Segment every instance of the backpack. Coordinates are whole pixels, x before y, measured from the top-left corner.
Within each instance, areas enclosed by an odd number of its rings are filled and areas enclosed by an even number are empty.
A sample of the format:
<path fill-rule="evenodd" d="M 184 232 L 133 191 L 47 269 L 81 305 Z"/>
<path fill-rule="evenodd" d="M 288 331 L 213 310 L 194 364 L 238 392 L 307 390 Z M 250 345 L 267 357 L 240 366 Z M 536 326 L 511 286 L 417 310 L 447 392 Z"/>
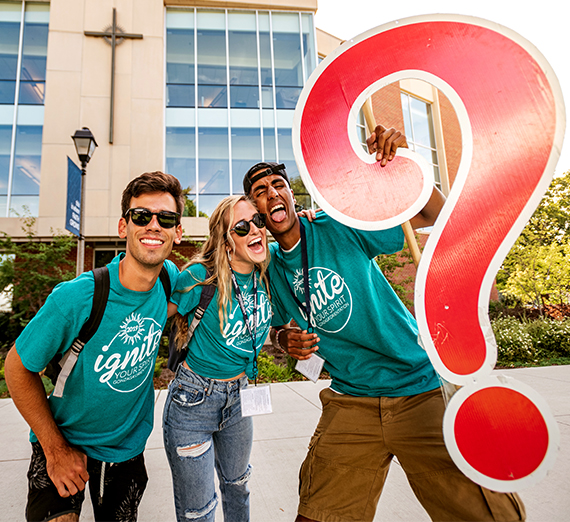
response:
<path fill-rule="evenodd" d="M 179 349 L 176 348 L 175 340 L 177 329 L 174 322 L 169 335 L 169 353 L 167 365 L 168 369 L 176 373 L 179 364 L 183 363 L 188 352 L 188 345 L 209 304 L 213 298 L 217 287 L 213 284 L 203 285 L 198 306 L 195 310 L 193 320 L 189 325 L 187 338 L 183 346 Z M 207 269 L 205 280 L 211 278 L 211 273 Z M 189 313 L 184 316 L 187 322 Z"/>
<path fill-rule="evenodd" d="M 109 295 L 110 285 L 109 269 L 105 266 L 92 270 L 95 284 L 94 291 L 92 309 L 89 317 L 82 327 L 78 335 L 73 342 L 71 346 L 63 355 L 57 354 L 50 362 L 46 368 L 44 374 L 50 378 L 55 387 L 53 392 L 53 396 L 58 397 L 62 397 L 66 381 L 74 367 L 80 353 L 87 342 L 91 339 L 98 329 L 104 314 Z M 161 282 L 166 296 L 167 303 L 169 302 L 171 293 L 171 283 L 167 270 L 163 264 L 159 277 Z"/>

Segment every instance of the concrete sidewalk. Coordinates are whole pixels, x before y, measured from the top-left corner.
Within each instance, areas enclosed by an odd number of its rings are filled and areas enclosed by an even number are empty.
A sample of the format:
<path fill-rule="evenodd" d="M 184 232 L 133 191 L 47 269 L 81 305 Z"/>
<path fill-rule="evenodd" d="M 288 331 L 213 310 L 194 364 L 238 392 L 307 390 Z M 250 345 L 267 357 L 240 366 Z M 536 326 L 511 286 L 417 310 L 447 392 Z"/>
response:
<path fill-rule="evenodd" d="M 296 514 L 298 469 L 306 453 L 307 445 L 320 415 L 319 391 L 330 383 L 321 380 L 317 385 L 310 382 L 298 382 L 272 385 L 273 414 L 255 417 L 254 445 L 251 460 L 254 470 L 250 484 L 252 522 L 293 521 Z M 526 505 L 528 520 L 532 522 L 565 522 L 570 519 L 570 366 L 508 370 L 499 372 L 517 379 L 535 389 L 546 400 L 558 422 L 560 430 L 560 451 L 553 469 L 539 484 L 520 493 Z M 27 485 L 26 475 L 30 453 L 27 426 L 9 399 L 0 400 L 0 521 L 7 522 L 23 520 Z M 166 522 L 175 520 L 170 473 L 162 443 L 161 417 L 166 394 L 165 390 L 157 392 L 155 428 L 148 442 L 145 455 L 149 476 L 149 483 L 140 508 L 139 522 Z M 399 465 L 395 462 L 391 467 L 375 520 L 385 522 L 400 521 L 421 522 L 430 519 L 415 498 Z M 81 521 L 94 521 L 90 504 L 86 501 Z M 219 507 L 216 520 L 224 520 Z"/>

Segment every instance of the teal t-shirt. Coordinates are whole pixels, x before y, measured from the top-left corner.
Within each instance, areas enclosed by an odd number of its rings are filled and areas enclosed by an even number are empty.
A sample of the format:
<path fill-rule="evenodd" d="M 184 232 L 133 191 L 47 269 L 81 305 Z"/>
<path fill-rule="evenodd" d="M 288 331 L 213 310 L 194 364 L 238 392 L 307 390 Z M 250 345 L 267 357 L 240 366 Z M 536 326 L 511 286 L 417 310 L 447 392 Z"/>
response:
<path fill-rule="evenodd" d="M 323 213 L 319 213 L 313 224 L 302 218 L 306 233 L 310 283 L 312 324 L 321 340 L 318 353 L 325 359 L 325 366 L 332 378 L 331 388 L 338 392 L 359 396 L 408 396 L 435 389 L 440 384 L 426 353 L 419 345 L 416 321 L 391 288 L 374 259 L 379 254 L 402 250 L 404 237 L 401 227 L 383 231 L 361 231 L 342 225 Z M 300 241 L 291 251 L 284 252 L 276 242 L 270 245 L 272 259 L 269 270 L 274 317 L 272 325 L 286 324 L 292 317 L 302 329 L 307 329 L 306 316 L 294 300 L 284 277 L 301 303 L 305 303 Z"/>
<path fill-rule="evenodd" d="M 223 335 L 221 330 L 218 309 L 218 292 L 216 288 L 214 296 L 206 311 L 189 344 L 186 362 L 191 370 L 203 377 L 214 379 L 230 379 L 245 371 L 249 378 L 254 379 L 253 363 L 254 359 L 253 343 L 238 301 L 232 287 L 232 298 L 229 305 L 227 322 L 223 326 Z M 184 290 L 206 279 L 206 268 L 200 264 L 194 264 L 180 274 L 176 288 L 171 299 L 178 307 L 178 312 L 183 315 L 189 314 L 189 322 L 193 319 L 194 310 L 198 306 L 203 286 L 196 286 L 189 291 Z M 256 351 L 259 352 L 267 336 L 271 322 L 271 305 L 266 291 L 257 274 L 257 316 Z M 244 302 L 249 323 L 253 327 L 253 273 L 243 274 L 235 272 Z"/>
<path fill-rule="evenodd" d="M 153 371 L 162 333 L 167 317 L 167 301 L 160 278 L 149 292 L 136 292 L 123 287 L 119 279 L 119 261 L 125 254 L 120 254 L 108 265 L 110 280 L 110 292 L 104 315 L 98 330 L 79 355 L 76 365 L 67 380 L 62 398 L 49 397 L 49 404 L 56 422 L 69 443 L 82 449 L 90 457 L 107 462 L 123 462 L 141 453 L 152 430 L 154 404 Z M 92 272 L 86 272 L 75 279 L 57 285 L 38 313 L 16 340 L 16 349 L 25 367 L 32 372 L 42 371 L 55 354 L 66 352 L 90 314 L 93 299 L 94 281 Z M 172 289 L 176 284 L 179 269 L 171 262 L 166 260 L 165 265 L 169 273 Z M 37 440 L 32 432 L 31 441 Z"/>

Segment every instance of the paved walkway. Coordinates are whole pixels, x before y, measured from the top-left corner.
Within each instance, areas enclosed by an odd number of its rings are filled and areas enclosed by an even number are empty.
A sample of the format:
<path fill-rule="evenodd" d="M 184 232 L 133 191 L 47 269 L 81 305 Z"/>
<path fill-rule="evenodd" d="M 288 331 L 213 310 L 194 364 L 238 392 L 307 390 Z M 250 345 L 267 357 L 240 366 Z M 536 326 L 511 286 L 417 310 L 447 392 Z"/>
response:
<path fill-rule="evenodd" d="M 320 381 L 317 385 L 310 382 L 285 383 L 272 385 L 273 414 L 256 417 L 253 452 L 251 460 L 254 470 L 250 484 L 252 493 L 251 521 L 256 522 L 294 521 L 296 513 L 298 468 L 304 457 L 309 440 L 320 415 L 319 392 L 329 381 Z M 530 522 L 567 522 L 570 518 L 570 366 L 507 370 L 502 372 L 523 382 L 538 391 L 548 403 L 559 424 L 561 435 L 561 446 L 555 466 L 538 485 L 521 492 Z M 8 522 L 23 521 L 26 490 L 26 474 L 30 452 L 27 426 L 9 398 L 0 401 L 0 521 Z M 155 428 L 148 442 L 145 455 L 150 478 L 140 509 L 139 522 L 167 522 L 175 520 L 170 474 L 163 447 L 160 421 L 166 394 L 164 390 L 157 393 Z M 413 495 L 399 464 L 393 464 L 374 520 L 384 522 L 403 521 L 418 522 L 429 521 L 428 516 Z M 94 521 L 90 505 L 86 502 L 81 520 L 87 522 Z M 221 510 L 216 519 L 222 521 Z"/>

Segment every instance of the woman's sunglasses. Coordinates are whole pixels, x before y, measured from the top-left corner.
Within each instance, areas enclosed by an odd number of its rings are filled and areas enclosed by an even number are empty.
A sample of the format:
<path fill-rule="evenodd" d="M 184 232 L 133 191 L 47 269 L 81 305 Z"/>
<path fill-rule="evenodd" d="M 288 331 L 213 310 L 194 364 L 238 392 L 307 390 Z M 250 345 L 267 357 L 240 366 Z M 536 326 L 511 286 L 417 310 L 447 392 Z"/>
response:
<path fill-rule="evenodd" d="M 248 235 L 251 227 L 250 225 L 251 221 L 256 227 L 260 229 L 266 227 L 266 215 L 264 214 L 256 213 L 251 220 L 241 220 L 236 223 L 234 227 L 230 229 L 230 232 L 233 231 L 240 237 L 244 237 Z"/>
<path fill-rule="evenodd" d="M 129 214 L 133 223 L 138 226 L 147 226 L 152 220 L 155 215 L 160 226 L 167 229 L 178 225 L 180 214 L 176 212 L 167 211 L 153 212 L 145 208 L 131 208 L 126 213 L 124 218 L 128 220 Z"/>

